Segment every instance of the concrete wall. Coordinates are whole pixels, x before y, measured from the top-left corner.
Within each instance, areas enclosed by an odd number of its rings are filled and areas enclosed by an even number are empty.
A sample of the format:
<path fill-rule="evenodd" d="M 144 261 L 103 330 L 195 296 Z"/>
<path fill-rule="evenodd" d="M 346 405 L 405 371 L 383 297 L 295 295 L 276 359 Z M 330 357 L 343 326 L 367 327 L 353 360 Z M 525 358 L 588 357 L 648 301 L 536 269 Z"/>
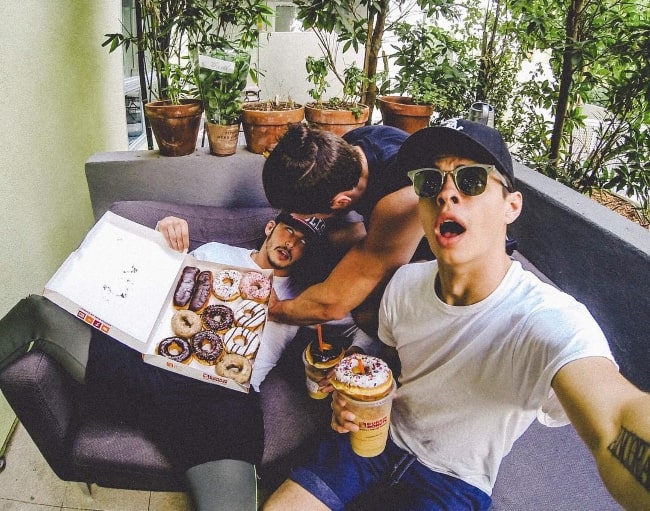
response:
<path fill-rule="evenodd" d="M 101 45 L 104 33 L 120 31 L 121 0 L 50 2 L 39 0 L 3 2 L 3 18 L 0 30 L 0 116 L 2 149 L 0 159 L 0 202 L 2 206 L 2 221 L 0 225 L 0 279 L 2 286 L 0 297 L 0 315 L 4 315 L 19 299 L 30 293 L 40 293 L 45 283 L 64 259 L 77 245 L 93 221 L 84 169 L 84 160 L 97 151 L 127 149 L 122 92 L 122 57 L 120 51 L 110 55 Z"/>
<path fill-rule="evenodd" d="M 514 171 L 524 198 L 523 214 L 512 226 L 510 233 L 519 242 L 519 250 L 557 285 L 585 304 L 602 327 L 625 376 L 646 391 L 650 391 L 650 291 L 650 232 L 590 199 L 528 168 L 517 165 Z"/>

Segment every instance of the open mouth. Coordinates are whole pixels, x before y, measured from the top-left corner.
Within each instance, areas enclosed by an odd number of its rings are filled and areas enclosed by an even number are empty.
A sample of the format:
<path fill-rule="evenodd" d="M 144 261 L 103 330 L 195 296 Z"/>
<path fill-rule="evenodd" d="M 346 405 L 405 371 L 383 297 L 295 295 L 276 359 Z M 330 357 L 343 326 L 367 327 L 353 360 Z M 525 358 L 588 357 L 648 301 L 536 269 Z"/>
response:
<path fill-rule="evenodd" d="M 457 222 L 450 220 L 445 220 L 440 226 L 440 234 L 443 236 L 448 237 L 461 234 L 465 232 L 465 228 Z"/>

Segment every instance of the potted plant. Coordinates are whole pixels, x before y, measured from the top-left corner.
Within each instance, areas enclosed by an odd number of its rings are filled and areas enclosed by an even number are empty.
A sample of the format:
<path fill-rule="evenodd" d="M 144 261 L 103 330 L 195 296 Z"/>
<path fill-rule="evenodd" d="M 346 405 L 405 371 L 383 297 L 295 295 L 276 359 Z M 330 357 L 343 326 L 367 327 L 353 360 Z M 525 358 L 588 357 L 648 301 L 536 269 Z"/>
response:
<path fill-rule="evenodd" d="M 136 34 L 128 33 L 105 34 L 107 38 L 103 46 L 110 45 L 111 52 L 121 46 L 128 48 L 131 44 L 137 46 L 143 100 L 146 117 L 155 136 L 161 154 L 167 156 L 179 156 L 192 153 L 195 149 L 203 107 L 199 99 L 189 97 L 188 90 L 192 83 L 192 72 L 188 60 L 183 57 L 189 40 L 202 32 L 206 19 L 210 14 L 205 6 L 194 11 L 186 9 L 185 2 L 178 2 L 174 0 L 136 0 L 136 23 L 138 27 Z"/>
<path fill-rule="evenodd" d="M 277 94 L 273 100 L 244 103 L 242 110 L 242 123 L 247 149 L 253 153 L 262 154 L 272 151 L 280 138 L 286 133 L 289 124 L 302 122 L 304 118 L 304 106 L 294 102 L 290 96 L 286 101 L 281 101 Z"/>
<path fill-rule="evenodd" d="M 250 61 L 250 54 L 234 50 L 226 51 L 218 50 L 195 52 L 196 79 L 205 110 L 205 124 L 211 153 L 220 156 L 235 154 L 238 141 L 241 117 L 242 95 L 247 83 Z"/>
<path fill-rule="evenodd" d="M 359 95 L 365 80 L 362 70 L 355 65 L 348 66 L 344 71 L 342 98 L 332 97 L 323 102 L 323 97 L 329 85 L 326 80 L 329 70 L 326 57 L 318 59 L 311 56 L 306 59 L 306 67 L 308 74 L 308 80 L 313 84 L 313 88 L 308 91 L 314 102 L 305 105 L 305 119 L 311 124 L 341 136 L 351 130 L 365 124 L 369 116 L 369 108 L 359 102 Z"/>
<path fill-rule="evenodd" d="M 380 96 L 378 100 L 384 124 L 398 127 L 411 133 L 429 125 L 430 120 L 435 110 L 440 117 L 444 118 L 458 116 L 472 100 L 471 91 L 475 89 L 472 70 L 476 67 L 470 56 L 465 56 L 462 41 L 456 40 L 449 32 L 432 25 L 401 23 L 394 29 L 399 42 L 391 47 L 396 51 L 389 57 L 398 69 L 395 76 L 395 85 L 386 87 L 389 92 L 398 92 L 399 95 Z"/>
<path fill-rule="evenodd" d="M 252 48 L 256 43 L 260 28 L 268 23 L 268 17 L 274 12 L 261 0 L 250 0 L 243 2 L 232 0 L 219 1 L 213 0 L 136 0 L 136 14 L 138 30 L 136 34 L 106 34 L 107 38 L 103 45 L 110 45 L 110 51 L 133 44 L 137 46 L 143 100 L 146 98 L 145 113 L 152 126 L 162 155 L 176 156 L 191 153 L 195 149 L 203 106 L 201 100 L 197 98 L 199 90 L 195 81 L 195 70 L 189 54 L 196 48 L 206 47 L 211 49 Z M 187 139 L 181 136 L 178 129 L 187 123 Z M 173 117 L 166 121 L 168 111 Z"/>

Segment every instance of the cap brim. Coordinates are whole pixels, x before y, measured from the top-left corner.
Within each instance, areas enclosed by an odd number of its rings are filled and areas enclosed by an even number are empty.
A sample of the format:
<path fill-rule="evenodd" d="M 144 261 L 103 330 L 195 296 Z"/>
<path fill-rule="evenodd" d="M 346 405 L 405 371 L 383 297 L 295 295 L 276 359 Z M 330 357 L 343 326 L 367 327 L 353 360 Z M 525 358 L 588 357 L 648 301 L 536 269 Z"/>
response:
<path fill-rule="evenodd" d="M 308 238 L 313 239 L 319 238 L 319 236 L 309 225 L 297 218 L 285 212 L 279 214 L 276 218 L 276 222 L 281 222 L 300 231 L 302 233 Z"/>
<path fill-rule="evenodd" d="M 422 168 L 432 167 L 437 159 L 444 156 L 461 156 L 479 163 L 495 165 L 499 172 L 507 176 L 508 174 L 498 159 L 484 146 L 459 130 L 440 126 L 435 126 L 422 129 L 411 135 L 402 145 L 397 155 L 396 164 L 401 171 L 407 171 Z"/>

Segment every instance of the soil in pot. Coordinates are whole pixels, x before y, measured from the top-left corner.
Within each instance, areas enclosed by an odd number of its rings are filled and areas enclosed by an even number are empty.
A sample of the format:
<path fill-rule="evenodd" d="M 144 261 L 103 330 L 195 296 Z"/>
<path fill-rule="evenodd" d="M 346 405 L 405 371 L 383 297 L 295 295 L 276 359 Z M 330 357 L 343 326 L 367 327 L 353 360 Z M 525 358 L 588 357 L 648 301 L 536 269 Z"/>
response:
<path fill-rule="evenodd" d="M 176 105 L 168 101 L 149 102 L 145 106 L 145 112 L 153 131 L 161 155 L 168 156 L 181 156 L 193 153 L 195 149 L 203 108 L 201 101 L 192 99 L 183 99 L 180 104 Z"/>
<path fill-rule="evenodd" d="M 397 127 L 409 133 L 413 133 L 418 130 L 428 126 L 434 110 L 433 106 L 427 105 L 419 105 L 413 104 L 412 98 L 405 96 L 383 96 L 378 99 L 384 125 Z"/>
<path fill-rule="evenodd" d="M 304 107 L 295 103 L 281 102 L 276 104 L 267 102 L 252 102 L 243 104 L 242 113 L 242 122 L 247 148 L 251 152 L 259 154 L 272 150 L 277 144 L 279 139 L 286 133 L 289 124 L 301 122 L 304 118 Z"/>
<path fill-rule="evenodd" d="M 205 122 L 205 127 L 207 132 L 210 150 L 210 153 L 217 156 L 228 156 L 236 153 L 239 135 L 239 123 L 234 125 L 221 125 L 209 122 Z"/>
<path fill-rule="evenodd" d="M 353 129 L 358 128 L 364 125 L 368 119 L 369 113 L 369 108 L 364 105 L 356 105 L 362 109 L 359 118 L 355 117 L 354 112 L 349 109 L 344 107 L 334 108 L 330 107 L 327 103 L 323 103 L 320 107 L 314 103 L 305 105 L 305 118 L 309 124 L 341 136 Z"/>

